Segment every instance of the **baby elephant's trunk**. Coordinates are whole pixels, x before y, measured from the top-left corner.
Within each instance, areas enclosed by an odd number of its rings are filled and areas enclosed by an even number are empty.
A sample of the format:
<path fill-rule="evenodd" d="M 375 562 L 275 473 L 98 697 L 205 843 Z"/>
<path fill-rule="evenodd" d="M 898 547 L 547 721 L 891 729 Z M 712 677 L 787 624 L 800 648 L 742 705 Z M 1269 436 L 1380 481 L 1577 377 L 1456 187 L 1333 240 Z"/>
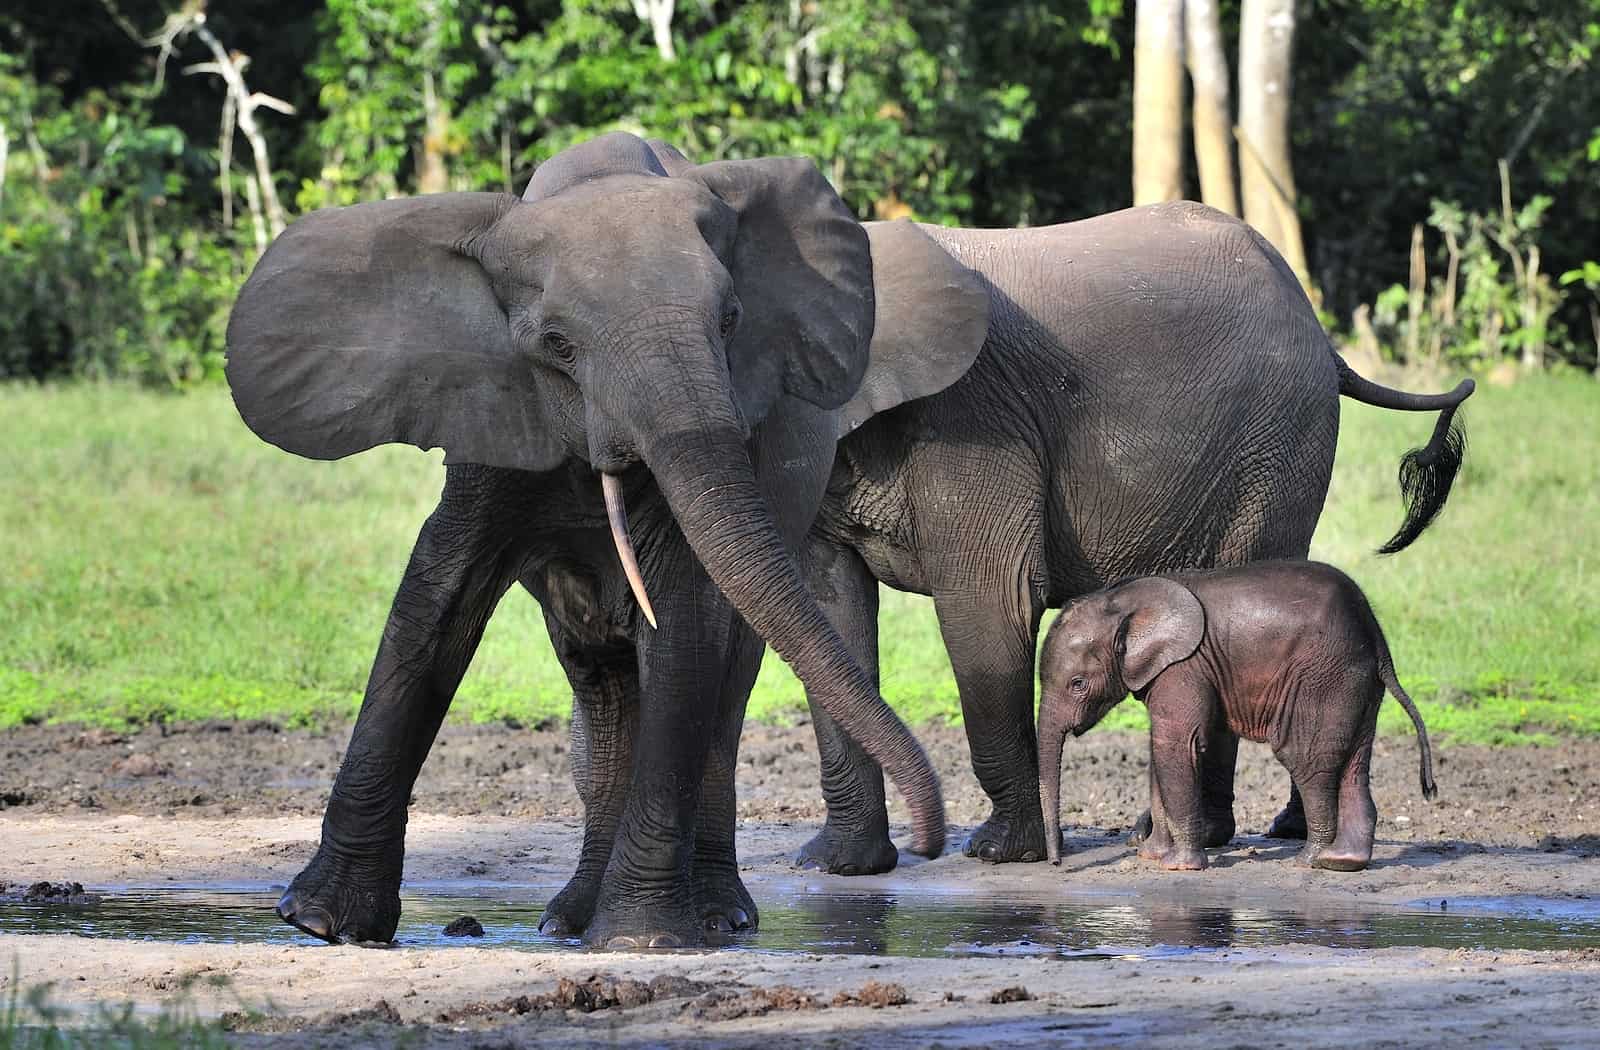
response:
<path fill-rule="evenodd" d="M 1379 667 L 1380 678 L 1388 690 L 1399 702 L 1410 718 L 1417 732 L 1420 752 L 1420 785 L 1424 798 L 1431 800 L 1437 796 L 1437 788 L 1433 777 L 1430 744 L 1426 729 L 1420 713 L 1409 696 L 1399 684 L 1392 665 L 1385 660 Z"/>
<path fill-rule="evenodd" d="M 1044 823 L 1047 855 L 1051 864 L 1061 864 L 1059 799 L 1061 775 L 1061 761 L 1065 739 L 1070 729 L 1064 713 L 1065 704 L 1053 702 L 1049 694 L 1041 696 L 1037 738 L 1040 797 Z"/>

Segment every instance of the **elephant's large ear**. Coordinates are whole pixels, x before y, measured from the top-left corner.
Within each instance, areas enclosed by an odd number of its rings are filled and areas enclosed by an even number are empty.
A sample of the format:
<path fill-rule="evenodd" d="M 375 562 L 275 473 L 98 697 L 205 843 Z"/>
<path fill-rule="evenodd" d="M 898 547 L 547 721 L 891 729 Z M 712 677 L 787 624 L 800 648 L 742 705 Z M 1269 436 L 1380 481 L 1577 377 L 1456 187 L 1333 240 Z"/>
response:
<path fill-rule="evenodd" d="M 1204 635 L 1206 619 L 1203 607 L 1192 591 L 1175 581 L 1159 577 L 1148 577 L 1136 580 L 1117 588 L 1111 597 L 1114 608 L 1121 610 L 1122 617 L 1114 644 L 1124 683 L 1131 693 L 1141 690 L 1166 668 L 1189 657 L 1197 650 Z"/>
<path fill-rule="evenodd" d="M 872 416 L 907 401 L 937 393 L 958 380 L 972 365 L 986 340 L 989 322 L 989 298 L 986 283 L 979 275 L 955 259 L 913 222 L 901 221 L 866 224 L 873 261 L 876 313 L 868 370 L 859 389 L 840 415 L 841 438 Z"/>
<path fill-rule="evenodd" d="M 547 422 L 534 372 L 513 350 L 508 321 L 481 266 L 465 251 L 517 203 L 514 196 L 489 193 L 449 193 L 323 210 L 299 219 L 272 243 L 243 287 L 228 324 L 226 374 L 240 415 L 260 437 L 288 451 L 315 459 L 335 459 L 390 441 L 446 449 L 446 460 L 534 470 L 551 469 L 565 453 Z"/>
<path fill-rule="evenodd" d="M 855 394 L 866 368 L 874 315 L 871 255 L 865 231 L 810 159 L 795 157 L 717 162 L 688 169 L 683 177 L 699 180 L 738 214 L 738 228 L 729 269 L 744 313 L 729 357 L 742 398 L 769 403 L 778 388 L 828 410 L 840 407 Z"/>

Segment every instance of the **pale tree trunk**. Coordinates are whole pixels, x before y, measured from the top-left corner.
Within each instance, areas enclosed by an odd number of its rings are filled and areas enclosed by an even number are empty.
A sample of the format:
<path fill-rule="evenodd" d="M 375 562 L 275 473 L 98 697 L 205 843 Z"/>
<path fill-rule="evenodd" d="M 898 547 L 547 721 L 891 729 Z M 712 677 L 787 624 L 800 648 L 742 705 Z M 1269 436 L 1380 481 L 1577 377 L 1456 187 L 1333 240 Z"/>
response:
<path fill-rule="evenodd" d="M 1295 23 L 1295 0 L 1242 0 L 1239 57 L 1239 128 L 1241 191 L 1244 218 L 1277 248 L 1309 292 L 1310 282 L 1295 204 L 1296 194 L 1290 159 L 1289 130 L 1292 48 Z"/>
<path fill-rule="evenodd" d="M 651 27 L 654 42 L 661 58 L 667 61 L 675 61 L 675 52 L 671 31 L 671 26 L 676 0 L 632 0 L 632 5 L 637 16 Z"/>
<path fill-rule="evenodd" d="M 1133 195 L 1135 206 L 1179 199 L 1183 196 L 1182 174 L 1184 69 L 1183 60 L 1183 0 L 1137 0 L 1134 50 Z"/>
<path fill-rule="evenodd" d="M 1233 215 L 1239 214 L 1232 148 L 1232 123 L 1230 109 L 1229 72 L 1223 47 L 1217 0 L 1184 0 L 1187 63 L 1193 87 L 1192 120 L 1195 153 L 1204 203 Z"/>
<path fill-rule="evenodd" d="M 425 123 L 419 158 L 417 187 L 419 193 L 440 193 L 449 189 L 449 175 L 445 155 L 449 118 L 448 111 L 437 95 L 432 71 L 425 69 L 422 78 Z"/>

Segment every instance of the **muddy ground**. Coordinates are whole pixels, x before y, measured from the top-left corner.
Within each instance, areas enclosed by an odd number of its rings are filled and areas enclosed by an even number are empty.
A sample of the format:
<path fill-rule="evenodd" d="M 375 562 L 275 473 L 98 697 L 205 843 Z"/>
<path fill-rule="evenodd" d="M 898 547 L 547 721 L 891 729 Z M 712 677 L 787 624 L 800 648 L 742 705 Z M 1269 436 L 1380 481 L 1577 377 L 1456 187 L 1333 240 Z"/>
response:
<path fill-rule="evenodd" d="M 1532 895 L 1592 916 L 1600 889 L 1600 741 L 1531 750 L 1436 746 L 1440 800 L 1429 805 L 1417 794 L 1415 742 L 1405 737 L 1380 740 L 1373 764 L 1380 844 L 1371 870 L 1349 875 L 1309 871 L 1292 864 L 1293 848 L 1257 838 L 1287 794 L 1287 778 L 1263 747 L 1243 747 L 1238 778 L 1240 837 L 1202 874 L 1163 874 L 1136 862 L 1115 836 L 1144 808 L 1144 738 L 1100 732 L 1069 743 L 1063 789 L 1073 848 L 1065 864 L 991 867 L 952 853 L 931 863 L 907 856 L 893 875 L 852 880 L 793 871 L 788 859 L 822 818 L 810 729 L 749 726 L 740 752 L 741 862 L 758 905 L 832 893 L 1003 901 L 1044 909 L 1063 895 L 1110 900 L 1136 916 L 1137 943 L 1085 957 L 1012 945 L 986 955 L 926 958 L 742 951 L 641 955 L 451 946 L 372 950 L 304 944 L 190 944 L 0 934 L 0 957 L 16 956 L 24 985 L 55 981 L 55 999 L 69 1007 L 126 999 L 152 1010 L 185 994 L 205 1014 L 270 1005 L 270 1020 L 231 1019 L 240 1046 L 369 1045 L 406 1039 L 419 1046 L 630 1045 L 873 1045 L 1412 1046 L 1579 1045 L 1600 1026 L 1600 951 L 1288 946 L 1168 952 L 1147 945 L 1199 943 L 1195 916 L 1296 915 L 1316 929 L 1363 910 L 1413 903 Z M 348 730 L 322 734 L 232 723 L 151 728 L 134 734 L 29 726 L 0 736 L 0 881 L 78 880 L 90 888 L 220 886 L 261 890 L 282 886 L 314 852 L 320 810 Z M 529 900 L 541 900 L 565 879 L 579 843 L 578 810 L 566 771 L 566 736 L 560 727 L 448 727 L 415 789 L 406 878 L 411 888 L 514 887 Z M 959 729 L 927 726 L 919 732 L 943 775 L 955 841 L 987 812 Z"/>

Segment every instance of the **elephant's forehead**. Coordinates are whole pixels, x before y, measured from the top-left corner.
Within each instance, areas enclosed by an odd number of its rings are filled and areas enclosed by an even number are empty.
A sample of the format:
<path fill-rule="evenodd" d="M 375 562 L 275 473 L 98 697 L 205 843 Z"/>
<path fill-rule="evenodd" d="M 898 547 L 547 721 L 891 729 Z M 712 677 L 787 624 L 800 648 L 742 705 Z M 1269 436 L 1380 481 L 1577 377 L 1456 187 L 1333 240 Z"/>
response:
<path fill-rule="evenodd" d="M 527 219 L 557 235 L 570 235 L 590 240 L 600 233 L 615 241 L 649 240 L 659 237 L 664 227 L 692 225 L 707 230 L 733 223 L 732 211 L 702 183 L 695 179 L 625 175 L 600 178 L 580 184 L 528 207 Z"/>

